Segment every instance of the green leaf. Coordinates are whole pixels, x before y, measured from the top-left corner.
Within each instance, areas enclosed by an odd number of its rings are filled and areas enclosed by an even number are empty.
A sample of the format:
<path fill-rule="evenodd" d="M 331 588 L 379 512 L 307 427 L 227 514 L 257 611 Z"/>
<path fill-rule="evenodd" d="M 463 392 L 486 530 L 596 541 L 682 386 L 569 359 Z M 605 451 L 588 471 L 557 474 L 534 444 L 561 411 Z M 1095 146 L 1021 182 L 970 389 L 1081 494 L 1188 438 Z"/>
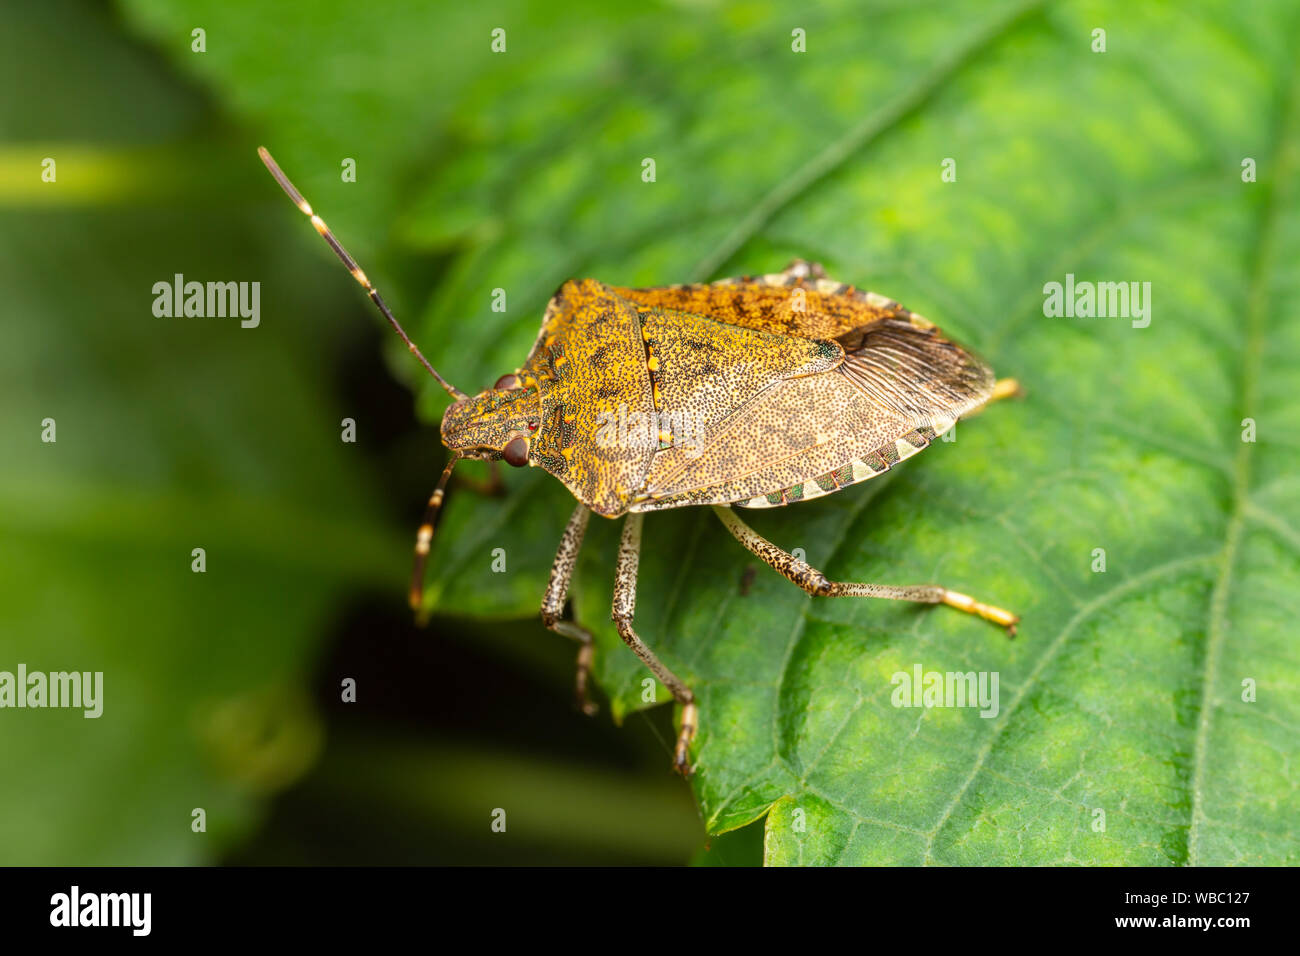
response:
<path fill-rule="evenodd" d="M 823 5 L 790 13 L 765 4 L 553 10 L 536 19 L 513 7 L 475 6 L 454 34 L 431 34 L 418 62 L 409 58 L 414 18 L 375 10 L 372 31 L 400 42 L 387 70 L 362 78 L 368 119 L 348 129 L 354 110 L 314 94 L 301 70 L 266 76 L 215 50 L 202 67 L 236 107 L 277 132 L 299 115 L 349 142 L 386 143 L 386 165 L 415 162 L 396 89 L 415 76 L 449 81 L 444 115 L 423 114 L 440 146 L 423 175 L 366 186 L 404 214 L 392 233 L 401 249 L 452 256 L 414 333 L 438 367 L 464 390 L 482 389 L 523 360 L 550 292 L 571 275 L 636 286 L 777 270 L 795 255 L 822 261 L 832 276 L 901 300 L 1023 382 L 1027 398 L 994 407 L 889 476 L 827 498 L 751 516 L 754 528 L 839 580 L 944 584 L 1022 614 L 1017 640 L 955 610 L 809 597 L 762 567 L 745 595 L 739 584 L 751 559 L 704 510 L 652 515 L 646 525 L 636 627 L 648 644 L 695 689 L 703 707 L 694 786 L 709 831 L 725 832 L 765 816 L 767 863 L 1295 863 L 1300 666 L 1291 636 L 1300 588 L 1300 495 L 1296 495 L 1300 289 L 1291 266 L 1300 254 L 1300 96 L 1289 41 L 1299 24 L 1294 4 L 1020 4 Z M 571 502 L 544 477 L 514 475 L 506 504 L 455 495 L 435 550 L 432 595 L 445 611 L 492 616 L 533 614 Z M 594 520 L 574 587 L 577 616 L 598 633 L 597 675 L 617 718 L 643 705 L 643 671 L 607 624 L 616 525 Z M 1151 283 L 1151 323 L 1045 315 L 1044 283 L 1079 281 Z M 1000 709 L 893 707 L 894 675 L 923 671 L 997 673 Z M 356 39 L 322 15 L 305 28 L 316 59 L 343 56 Z M 156 36 L 182 25 L 160 3 L 128 3 Z M 425 381 L 421 407 L 435 421 L 446 398 Z M 509 53 L 489 53 L 488 28 L 507 27 Z M 232 39 L 257 63 L 268 37 Z M 510 573 L 489 570 L 494 546 L 508 549 Z M 455 47 L 457 75 L 427 65 Z M 806 30 L 807 53 L 791 52 L 792 29 Z M 490 310 L 496 288 L 507 290 L 508 312 Z M 1258 182 L 1242 181 L 1244 158 L 1257 162 Z M 643 159 L 655 159 L 656 181 L 642 181 Z M 941 178 L 944 159 L 956 160 L 956 182 Z M 1258 440 L 1243 442 L 1243 419 L 1254 420 Z M 1106 30 L 1107 51 L 1093 52 L 1095 29 Z"/>

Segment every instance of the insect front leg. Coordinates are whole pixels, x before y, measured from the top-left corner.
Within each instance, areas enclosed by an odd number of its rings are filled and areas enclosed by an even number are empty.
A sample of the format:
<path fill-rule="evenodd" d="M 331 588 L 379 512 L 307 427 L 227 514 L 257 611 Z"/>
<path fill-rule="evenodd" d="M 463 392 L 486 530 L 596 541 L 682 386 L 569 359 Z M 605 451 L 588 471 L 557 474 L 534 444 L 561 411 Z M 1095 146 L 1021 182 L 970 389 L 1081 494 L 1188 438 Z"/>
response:
<path fill-rule="evenodd" d="M 557 551 L 541 607 L 541 618 L 547 628 L 579 642 L 575 688 L 575 699 L 579 708 L 589 716 L 596 713 L 598 707 L 589 699 L 588 688 L 593 658 L 593 638 L 590 632 L 573 621 L 562 619 L 571 579 L 588 523 L 590 511 L 585 505 L 579 504 L 568 522 Z"/>
<path fill-rule="evenodd" d="M 692 691 L 658 659 L 636 634 L 632 625 L 635 608 L 643 514 L 635 513 L 628 515 L 625 521 L 618 556 L 613 599 L 612 618 L 623 640 L 670 691 L 677 702 L 682 705 L 682 717 L 674 755 L 674 769 L 684 776 L 690 776 L 689 749 L 698 728 L 698 709 Z"/>
<path fill-rule="evenodd" d="M 736 539 L 750 551 L 788 579 L 814 596 L 839 597 L 864 597 L 911 601 L 934 604 L 942 603 L 978 616 L 1005 627 L 1013 637 L 1019 617 L 1003 609 L 982 603 L 967 595 L 936 585 L 895 586 L 864 583 L 830 582 L 823 573 L 763 538 L 726 506 L 714 506 L 714 511 Z"/>

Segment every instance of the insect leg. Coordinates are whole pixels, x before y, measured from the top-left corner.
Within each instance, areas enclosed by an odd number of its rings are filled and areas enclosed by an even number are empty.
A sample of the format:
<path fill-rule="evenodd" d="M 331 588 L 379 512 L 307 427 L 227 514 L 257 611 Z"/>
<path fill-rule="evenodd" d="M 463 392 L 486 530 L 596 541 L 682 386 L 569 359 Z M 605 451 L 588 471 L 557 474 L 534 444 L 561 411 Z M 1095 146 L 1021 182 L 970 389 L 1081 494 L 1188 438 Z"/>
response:
<path fill-rule="evenodd" d="M 597 706 L 588 698 L 588 685 L 593 657 L 593 639 L 591 633 L 573 621 L 562 619 L 571 578 L 586 530 L 590 511 L 585 505 L 579 504 L 568 522 L 559 546 L 541 606 L 541 618 L 547 628 L 579 642 L 575 688 L 575 699 L 582 712 L 590 716 L 596 712 Z"/>
<path fill-rule="evenodd" d="M 1006 628 L 1013 637 L 1019 617 L 1003 609 L 982 603 L 968 596 L 937 585 L 894 586 L 865 583 L 830 582 L 823 573 L 768 541 L 752 529 L 728 506 L 714 506 L 713 510 L 736 539 L 750 551 L 788 579 L 814 596 L 839 597 L 866 597 L 910 601 L 935 604 L 942 603 L 976 615 Z"/>
<path fill-rule="evenodd" d="M 826 278 L 825 268 L 819 263 L 811 262 L 796 258 L 789 263 L 781 272 L 785 275 L 807 278 Z"/>
<path fill-rule="evenodd" d="M 1018 398 L 1024 395 L 1024 391 L 1018 380 L 1011 378 L 997 379 L 989 397 L 983 404 L 967 413 L 963 416 L 963 420 L 973 417 L 981 412 L 993 403 L 1009 398 Z"/>
<path fill-rule="evenodd" d="M 986 405 L 1006 398 L 1023 396 L 1024 392 L 1019 382 L 1013 378 L 1003 378 L 996 381 L 993 391 Z"/>
<path fill-rule="evenodd" d="M 613 600 L 612 617 L 623 640 L 670 691 L 676 701 L 682 705 L 682 717 L 674 755 L 674 769 L 684 776 L 690 776 L 689 748 L 698 728 L 698 709 L 692 692 L 679 678 L 666 668 L 653 652 L 638 637 L 632 626 L 636 600 L 636 588 L 639 560 L 643 513 L 628 514 L 625 521 L 618 555 Z"/>

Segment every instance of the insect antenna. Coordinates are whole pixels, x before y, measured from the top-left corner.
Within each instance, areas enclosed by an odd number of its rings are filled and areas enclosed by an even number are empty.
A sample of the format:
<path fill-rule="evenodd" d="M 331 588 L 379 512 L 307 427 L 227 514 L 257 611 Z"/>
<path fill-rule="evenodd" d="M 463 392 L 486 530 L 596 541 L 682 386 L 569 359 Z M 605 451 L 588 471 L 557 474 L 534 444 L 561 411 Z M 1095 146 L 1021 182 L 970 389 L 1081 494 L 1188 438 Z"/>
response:
<path fill-rule="evenodd" d="M 423 355 L 406 333 L 365 274 L 297 189 L 283 172 L 267 150 L 263 147 L 258 147 L 259 156 L 277 182 L 299 209 L 309 217 L 315 229 L 323 237 L 394 329 L 425 368 L 454 399 L 461 400 L 469 397 L 446 381 Z"/>
<path fill-rule="evenodd" d="M 423 588 L 424 574 L 436 520 L 445 496 L 445 490 L 454 467 L 464 456 L 453 454 L 441 475 L 436 487 L 429 500 L 423 520 L 417 532 L 415 548 L 415 557 L 409 594 L 408 598 L 411 609 L 418 611 L 423 599 Z"/>

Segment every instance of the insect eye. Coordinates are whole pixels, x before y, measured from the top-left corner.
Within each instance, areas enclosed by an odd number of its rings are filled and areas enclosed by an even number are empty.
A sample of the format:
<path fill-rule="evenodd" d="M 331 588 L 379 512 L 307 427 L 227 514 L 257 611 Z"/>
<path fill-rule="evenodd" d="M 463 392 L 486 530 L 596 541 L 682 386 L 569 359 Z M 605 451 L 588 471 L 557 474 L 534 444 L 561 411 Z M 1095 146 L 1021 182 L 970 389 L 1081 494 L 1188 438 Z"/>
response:
<path fill-rule="evenodd" d="M 494 385 L 494 390 L 506 390 L 518 388 L 520 383 L 517 375 L 513 373 L 509 373 L 500 377 Z"/>
<path fill-rule="evenodd" d="M 504 460 L 513 467 L 520 467 L 528 463 L 528 440 L 520 435 L 512 439 L 507 443 L 502 452 Z"/>

